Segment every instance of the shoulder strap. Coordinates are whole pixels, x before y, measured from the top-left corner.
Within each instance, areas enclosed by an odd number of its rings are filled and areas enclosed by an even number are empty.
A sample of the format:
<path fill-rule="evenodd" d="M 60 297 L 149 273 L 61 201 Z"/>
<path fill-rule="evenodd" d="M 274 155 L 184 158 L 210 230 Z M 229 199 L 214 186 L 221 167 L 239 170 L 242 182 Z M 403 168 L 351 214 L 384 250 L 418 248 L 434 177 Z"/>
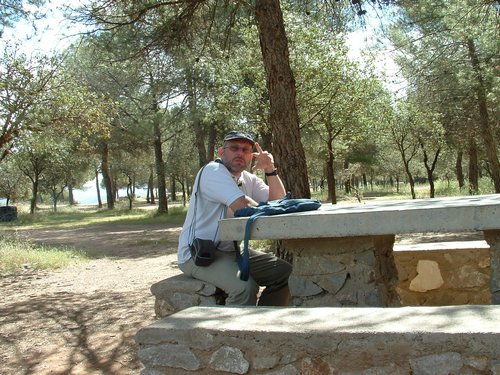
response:
<path fill-rule="evenodd" d="M 238 246 L 236 246 L 236 258 L 240 272 L 239 274 L 240 280 L 247 281 L 249 277 L 250 262 L 249 261 L 249 241 L 251 229 L 253 222 L 260 216 L 264 216 L 266 212 L 258 212 L 249 217 L 246 224 L 243 245 L 243 256 Z"/>
<path fill-rule="evenodd" d="M 196 237 L 195 232 L 196 224 L 197 210 L 198 194 L 200 187 L 201 179 L 203 171 L 208 164 L 207 162 L 201 169 L 198 175 L 198 178 L 196 186 L 196 190 L 194 194 L 195 205 L 193 215 L 193 219 L 191 223 L 189 234 L 189 238 L 190 238 L 192 243 Z M 214 242 L 217 236 L 219 225 L 218 226 L 213 238 Z M 224 208 L 222 208 L 220 215 L 220 219 L 222 219 L 224 214 Z M 222 164 L 222 162 L 219 158 L 214 161 Z"/>
<path fill-rule="evenodd" d="M 196 186 L 196 190 L 194 194 L 194 198 L 195 202 L 194 201 L 195 206 L 194 208 L 193 217 L 190 228 L 190 234 L 189 236 L 191 240 L 190 241 L 192 242 L 196 236 L 195 233 L 196 222 L 197 210 L 198 193 L 200 186 L 200 184 L 202 173 L 207 164 L 201 168 L 201 169 L 198 175 L 197 185 Z"/>

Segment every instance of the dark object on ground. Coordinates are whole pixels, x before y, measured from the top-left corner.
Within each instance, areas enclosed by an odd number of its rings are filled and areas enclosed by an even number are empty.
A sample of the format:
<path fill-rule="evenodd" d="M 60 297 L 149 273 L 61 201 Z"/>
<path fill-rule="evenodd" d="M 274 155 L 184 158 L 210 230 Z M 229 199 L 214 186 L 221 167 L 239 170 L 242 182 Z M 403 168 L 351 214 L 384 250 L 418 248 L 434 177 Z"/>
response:
<path fill-rule="evenodd" d="M 0 207 L 0 222 L 4 222 L 16 220 L 17 218 L 17 207 L 15 206 L 4 206 Z"/>

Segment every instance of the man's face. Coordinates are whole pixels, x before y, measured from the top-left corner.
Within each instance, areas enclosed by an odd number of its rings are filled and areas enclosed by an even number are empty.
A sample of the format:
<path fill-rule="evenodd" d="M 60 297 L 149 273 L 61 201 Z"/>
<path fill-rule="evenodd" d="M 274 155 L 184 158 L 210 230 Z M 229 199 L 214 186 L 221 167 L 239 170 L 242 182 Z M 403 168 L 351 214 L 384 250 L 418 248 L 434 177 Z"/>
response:
<path fill-rule="evenodd" d="M 235 173 L 240 173 L 247 168 L 250 164 L 252 160 L 253 156 L 253 147 L 251 143 L 243 140 L 234 140 L 228 141 L 219 150 L 219 155 L 223 162 L 230 172 Z"/>

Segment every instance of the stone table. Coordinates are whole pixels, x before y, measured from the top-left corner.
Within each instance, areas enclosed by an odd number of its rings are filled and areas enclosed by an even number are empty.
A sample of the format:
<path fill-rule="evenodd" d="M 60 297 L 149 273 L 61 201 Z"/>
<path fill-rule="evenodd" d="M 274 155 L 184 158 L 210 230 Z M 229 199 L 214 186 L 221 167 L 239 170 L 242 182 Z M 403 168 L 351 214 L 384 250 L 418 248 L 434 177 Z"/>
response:
<path fill-rule="evenodd" d="M 395 288 L 397 281 L 397 274 L 392 253 L 395 235 L 408 233 L 482 231 L 490 248 L 492 304 L 500 304 L 500 194 L 426 199 L 367 202 L 368 203 L 339 205 L 324 204 L 319 210 L 315 211 L 257 218 L 252 228 L 251 239 L 266 239 L 283 240 L 283 245 L 293 258 L 293 270 L 289 283 L 295 306 L 398 306 L 399 302 Z M 247 218 L 231 218 L 220 220 L 220 240 L 243 240 Z"/>

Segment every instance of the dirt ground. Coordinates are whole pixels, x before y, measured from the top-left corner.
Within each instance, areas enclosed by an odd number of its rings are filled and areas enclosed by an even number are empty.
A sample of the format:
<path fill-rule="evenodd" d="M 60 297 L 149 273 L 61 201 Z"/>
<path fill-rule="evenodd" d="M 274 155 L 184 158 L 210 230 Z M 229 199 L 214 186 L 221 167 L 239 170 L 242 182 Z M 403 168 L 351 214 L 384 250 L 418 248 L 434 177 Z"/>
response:
<path fill-rule="evenodd" d="M 80 263 L 58 271 L 26 272 L 22 274 L 0 277 L 1 296 L 0 305 L 0 375 L 37 374 L 138 374 L 143 367 L 137 357 L 137 348 L 134 337 L 138 329 L 154 321 L 154 299 L 149 290 L 153 283 L 180 272 L 176 266 L 176 249 L 180 228 L 163 225 L 101 225 L 75 229 L 39 230 L 25 231 L 21 234 L 37 242 L 51 244 L 62 244 L 87 250 L 94 257 L 92 261 Z M 419 241 L 454 240 L 458 239 L 445 235 L 427 235 L 417 234 L 397 239 L 403 243 Z M 472 233 L 471 239 L 478 235 Z"/>
<path fill-rule="evenodd" d="M 162 225 L 142 227 L 135 225 L 106 225 L 102 225 L 75 229 L 67 229 L 26 231 L 21 233 L 37 242 L 72 246 L 89 251 L 95 258 L 88 262 L 79 263 L 58 271 L 33 272 L 28 270 L 22 274 L 0 277 L 1 298 L 0 303 L 0 375 L 42 374 L 138 374 L 143 367 L 138 359 L 134 336 L 138 329 L 154 321 L 154 300 L 149 289 L 153 283 L 180 272 L 176 266 L 176 247 L 180 228 Z"/>

